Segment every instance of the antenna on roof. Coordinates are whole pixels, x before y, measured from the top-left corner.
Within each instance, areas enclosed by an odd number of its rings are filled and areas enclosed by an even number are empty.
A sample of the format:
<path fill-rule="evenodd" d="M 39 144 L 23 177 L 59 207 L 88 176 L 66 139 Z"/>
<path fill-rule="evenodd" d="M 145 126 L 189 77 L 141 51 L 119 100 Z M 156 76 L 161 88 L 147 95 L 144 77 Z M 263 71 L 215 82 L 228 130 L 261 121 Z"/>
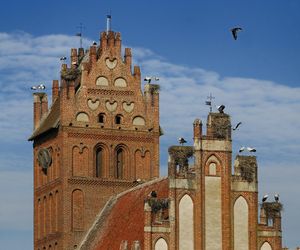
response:
<path fill-rule="evenodd" d="M 82 23 L 80 23 L 79 26 L 76 27 L 80 30 L 78 31 L 80 32 L 76 33 L 76 36 L 80 37 L 80 47 L 81 49 L 83 45 L 82 42 L 83 44 L 82 39 L 82 32 L 85 27 L 84 27 Z"/>
<path fill-rule="evenodd" d="M 111 12 L 108 16 L 107 14 L 107 27 L 106 32 L 109 33 L 107 32 L 111 31 Z"/>

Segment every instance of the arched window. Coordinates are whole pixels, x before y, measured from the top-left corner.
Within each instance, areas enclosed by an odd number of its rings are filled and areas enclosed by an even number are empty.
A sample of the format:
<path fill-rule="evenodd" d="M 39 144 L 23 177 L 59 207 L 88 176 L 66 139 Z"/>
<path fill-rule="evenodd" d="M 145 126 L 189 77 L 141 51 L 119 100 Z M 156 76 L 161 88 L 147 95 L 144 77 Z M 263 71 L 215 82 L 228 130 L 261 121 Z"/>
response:
<path fill-rule="evenodd" d="M 105 123 L 105 114 L 104 113 L 100 113 L 98 116 L 98 122 L 101 123 Z"/>
<path fill-rule="evenodd" d="M 96 154 L 96 177 L 102 177 L 103 175 L 103 150 L 100 146 L 98 149 L 97 147 Z"/>
<path fill-rule="evenodd" d="M 124 158 L 124 150 L 122 148 L 118 148 L 117 151 L 116 160 L 116 164 L 115 177 L 118 179 L 122 179 L 123 177 Z"/>
<path fill-rule="evenodd" d="M 115 118 L 115 124 L 121 124 L 122 122 L 122 116 L 120 115 L 116 115 Z"/>

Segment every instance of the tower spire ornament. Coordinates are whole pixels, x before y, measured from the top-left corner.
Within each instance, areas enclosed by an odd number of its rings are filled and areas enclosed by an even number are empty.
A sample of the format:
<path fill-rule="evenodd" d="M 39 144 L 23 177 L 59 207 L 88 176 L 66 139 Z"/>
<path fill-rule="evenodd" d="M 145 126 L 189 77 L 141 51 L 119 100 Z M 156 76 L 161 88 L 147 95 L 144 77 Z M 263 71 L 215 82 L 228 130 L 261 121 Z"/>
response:
<path fill-rule="evenodd" d="M 207 101 L 204 103 L 209 106 L 210 106 L 210 114 L 212 111 L 212 100 L 216 98 L 213 96 L 212 97 L 212 93 L 209 93 L 211 94 L 207 97 Z"/>
<path fill-rule="evenodd" d="M 82 48 L 83 47 L 82 34 L 84 28 L 85 28 L 82 22 L 81 24 L 80 22 L 79 26 L 76 27 L 80 30 L 78 31 L 80 32 L 76 33 L 76 36 L 80 37 L 80 48 Z"/>

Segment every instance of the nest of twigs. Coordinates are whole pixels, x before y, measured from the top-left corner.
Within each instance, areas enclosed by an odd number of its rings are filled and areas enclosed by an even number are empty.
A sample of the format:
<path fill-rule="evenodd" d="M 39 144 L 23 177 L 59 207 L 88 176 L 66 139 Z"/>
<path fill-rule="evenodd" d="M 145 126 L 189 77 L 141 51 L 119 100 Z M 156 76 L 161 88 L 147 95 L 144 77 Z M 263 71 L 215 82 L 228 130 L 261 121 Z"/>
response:
<path fill-rule="evenodd" d="M 68 68 L 70 69 L 65 69 L 61 71 L 61 76 L 64 80 L 69 81 L 71 81 L 77 79 L 77 78 L 80 74 L 80 70 L 76 68 Z"/>
<path fill-rule="evenodd" d="M 152 198 L 148 200 L 148 203 L 152 210 L 152 212 L 156 213 L 161 210 L 163 210 L 169 208 L 169 199 L 160 199 Z"/>
<path fill-rule="evenodd" d="M 261 205 L 262 207 L 265 211 L 267 218 L 273 218 L 277 216 L 282 210 L 283 209 L 283 205 L 279 202 L 265 202 Z"/>
<path fill-rule="evenodd" d="M 150 93 L 154 94 L 155 93 L 159 93 L 160 87 L 160 85 L 156 84 L 149 84 L 149 89 Z"/>
<path fill-rule="evenodd" d="M 240 172 L 242 179 L 247 181 L 248 182 L 252 182 L 254 179 L 254 170 L 252 166 L 250 165 L 245 165 L 240 167 Z"/>

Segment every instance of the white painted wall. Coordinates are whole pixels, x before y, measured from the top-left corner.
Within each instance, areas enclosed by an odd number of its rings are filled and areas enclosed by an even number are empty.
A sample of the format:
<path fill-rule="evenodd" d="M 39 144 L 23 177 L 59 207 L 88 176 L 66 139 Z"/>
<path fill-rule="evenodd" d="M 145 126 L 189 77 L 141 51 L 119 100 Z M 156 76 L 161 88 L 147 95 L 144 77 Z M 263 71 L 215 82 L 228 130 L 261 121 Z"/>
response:
<path fill-rule="evenodd" d="M 179 203 L 179 250 L 194 250 L 194 207 L 193 202 L 190 196 L 186 194 L 182 198 Z"/>
<path fill-rule="evenodd" d="M 222 220 L 221 213 L 221 177 L 206 176 L 205 179 L 205 239 L 206 245 L 205 250 L 218 250 L 222 249 L 222 223 L 221 218 Z"/>
<path fill-rule="evenodd" d="M 234 206 L 234 250 L 248 250 L 249 248 L 249 229 L 248 222 L 249 212 L 248 205 L 245 199 L 241 196 L 235 201 Z"/>
<path fill-rule="evenodd" d="M 267 242 L 265 242 L 260 249 L 261 250 L 272 250 L 272 249 L 271 245 Z"/>
<path fill-rule="evenodd" d="M 168 246 L 166 241 L 162 238 L 161 238 L 156 242 L 155 246 L 155 250 L 168 250 Z"/>

